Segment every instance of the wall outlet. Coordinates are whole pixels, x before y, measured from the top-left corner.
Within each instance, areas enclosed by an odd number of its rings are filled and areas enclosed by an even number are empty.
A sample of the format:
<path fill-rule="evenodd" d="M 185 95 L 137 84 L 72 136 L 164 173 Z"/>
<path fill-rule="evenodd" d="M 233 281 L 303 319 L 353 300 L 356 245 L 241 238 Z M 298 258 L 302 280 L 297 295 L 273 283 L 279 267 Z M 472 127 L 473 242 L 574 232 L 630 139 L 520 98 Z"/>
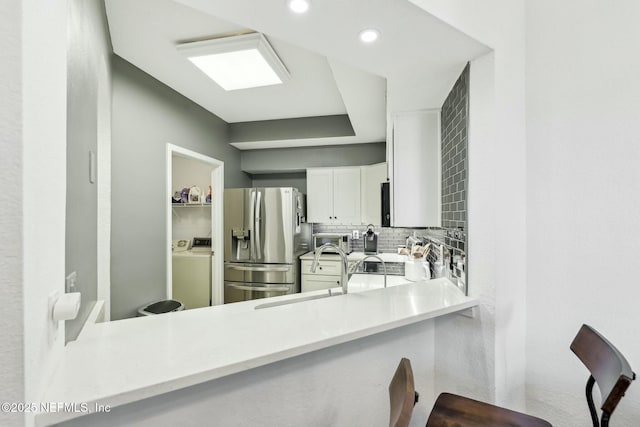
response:
<path fill-rule="evenodd" d="M 353 230 L 352 233 L 352 239 L 356 240 L 359 239 L 359 231 L 357 230 Z"/>

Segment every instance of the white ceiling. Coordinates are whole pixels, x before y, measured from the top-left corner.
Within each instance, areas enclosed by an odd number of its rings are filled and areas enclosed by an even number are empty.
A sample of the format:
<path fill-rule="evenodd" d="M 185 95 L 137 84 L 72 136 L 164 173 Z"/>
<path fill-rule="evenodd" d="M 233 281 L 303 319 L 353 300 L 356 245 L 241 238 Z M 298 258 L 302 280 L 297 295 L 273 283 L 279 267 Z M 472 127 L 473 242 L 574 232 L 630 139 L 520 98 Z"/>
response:
<path fill-rule="evenodd" d="M 356 136 L 291 140 L 245 142 L 232 144 L 241 149 L 375 142 L 386 140 L 387 112 L 439 107 L 467 61 L 487 52 L 488 48 L 445 24 L 405 0 L 314 0 L 310 12 L 302 16 L 291 13 L 283 0 L 105 0 L 114 52 L 120 56 L 229 123 L 344 114 L 348 114 Z M 290 72 L 292 79 L 281 85 L 227 92 L 217 86 L 175 49 L 176 44 L 252 30 L 264 33 Z M 357 38 L 358 32 L 365 27 L 375 27 L 381 31 L 381 37 L 374 45 L 363 45 Z"/>

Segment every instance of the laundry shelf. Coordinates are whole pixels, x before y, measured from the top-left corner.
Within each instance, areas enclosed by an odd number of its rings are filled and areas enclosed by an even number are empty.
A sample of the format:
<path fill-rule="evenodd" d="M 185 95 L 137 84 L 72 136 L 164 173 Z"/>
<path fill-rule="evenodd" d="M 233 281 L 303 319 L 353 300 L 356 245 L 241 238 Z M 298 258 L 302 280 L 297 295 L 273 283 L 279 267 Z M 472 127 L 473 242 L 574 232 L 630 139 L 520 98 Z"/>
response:
<path fill-rule="evenodd" d="M 211 207 L 211 203 L 172 203 L 172 207 Z"/>

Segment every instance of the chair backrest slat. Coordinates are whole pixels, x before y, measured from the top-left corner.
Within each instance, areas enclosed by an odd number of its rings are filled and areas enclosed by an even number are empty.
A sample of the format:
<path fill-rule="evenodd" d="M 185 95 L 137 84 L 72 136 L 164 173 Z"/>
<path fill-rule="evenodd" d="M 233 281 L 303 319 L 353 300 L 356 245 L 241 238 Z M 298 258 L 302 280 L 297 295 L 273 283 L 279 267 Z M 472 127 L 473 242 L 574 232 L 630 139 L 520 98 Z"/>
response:
<path fill-rule="evenodd" d="M 411 418 L 415 401 L 415 390 L 413 373 L 410 361 L 406 358 L 402 358 L 398 366 L 389 386 L 390 404 L 390 427 L 404 427 L 408 426 Z"/>
<path fill-rule="evenodd" d="M 448 393 L 441 393 L 438 398 L 427 422 L 426 427 L 536 427 L 553 427 L 550 423 L 542 419 L 465 397 Z"/>
<path fill-rule="evenodd" d="M 570 348 L 589 370 L 600 390 L 602 398 L 601 409 L 609 414 L 613 412 L 635 376 L 627 361 L 618 349 L 591 327 L 583 324 L 570 347 Z"/>

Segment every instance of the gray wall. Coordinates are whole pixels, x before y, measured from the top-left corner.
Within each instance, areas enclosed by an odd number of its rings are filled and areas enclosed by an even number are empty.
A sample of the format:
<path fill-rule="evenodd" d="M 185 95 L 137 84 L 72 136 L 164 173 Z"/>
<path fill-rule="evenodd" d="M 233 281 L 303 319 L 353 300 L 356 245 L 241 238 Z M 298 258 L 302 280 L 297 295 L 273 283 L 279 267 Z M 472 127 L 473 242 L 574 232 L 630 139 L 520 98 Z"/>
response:
<path fill-rule="evenodd" d="M 336 137 L 345 136 L 354 136 L 355 134 L 350 121 L 348 115 L 333 115 L 329 116 L 322 116 L 287 119 L 247 122 L 229 123 L 229 141 L 234 142 L 261 141 L 295 139 Z"/>
<path fill-rule="evenodd" d="M 134 316 L 138 307 L 151 301 L 164 298 L 166 294 L 166 205 L 168 198 L 165 188 L 166 161 L 165 156 L 167 142 L 225 161 L 225 187 L 246 187 L 251 185 L 251 179 L 240 170 L 240 152 L 227 144 L 227 124 L 217 117 L 118 57 L 113 58 L 112 174 L 112 217 L 111 316 L 112 320 Z"/>
<path fill-rule="evenodd" d="M 108 72 L 100 68 L 108 68 L 109 60 L 112 51 L 103 2 L 96 0 L 73 0 L 68 3 L 68 21 L 67 88 L 67 179 L 65 273 L 77 272 L 77 286 L 69 291 L 81 292 L 82 300 L 80 313 L 75 320 L 65 322 L 67 342 L 76 338 L 97 298 L 97 209 L 98 197 L 97 182 L 91 183 L 89 179 L 89 152 L 98 153 L 99 116 L 108 115 L 110 108 L 109 99 L 99 99 L 99 85 L 109 83 L 104 81 L 100 82 L 98 76 L 108 80 Z"/>
<path fill-rule="evenodd" d="M 306 147 L 242 151 L 242 170 L 251 174 L 266 173 L 301 172 L 310 167 L 330 167 L 366 165 L 378 163 L 386 161 L 386 146 L 384 142 L 374 143 L 312 147 Z"/>
<path fill-rule="evenodd" d="M 306 181 L 306 172 L 298 172 L 300 173 L 272 174 L 252 175 L 252 187 L 292 187 L 296 188 L 306 195 L 307 186 Z"/>

